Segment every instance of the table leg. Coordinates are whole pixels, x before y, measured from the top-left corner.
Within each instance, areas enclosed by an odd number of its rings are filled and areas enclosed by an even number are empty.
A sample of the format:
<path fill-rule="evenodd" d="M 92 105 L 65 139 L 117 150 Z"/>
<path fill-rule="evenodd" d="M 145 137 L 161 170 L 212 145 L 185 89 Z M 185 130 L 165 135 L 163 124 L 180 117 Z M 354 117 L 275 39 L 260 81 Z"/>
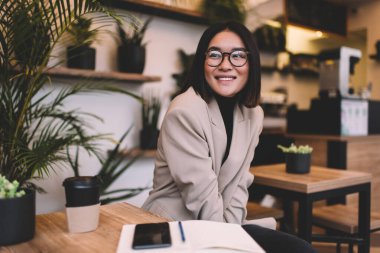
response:
<path fill-rule="evenodd" d="M 294 213 L 293 202 L 289 200 L 284 200 L 282 204 L 283 205 L 284 217 L 281 227 L 281 231 L 292 234 L 296 234 L 296 231 L 294 225 L 294 219 L 293 217 Z"/>
<path fill-rule="evenodd" d="M 305 195 L 305 197 L 298 201 L 299 205 L 298 216 L 298 226 L 297 224 L 298 230 L 298 234 L 300 238 L 302 238 L 308 242 L 311 242 L 312 236 L 312 207 L 313 202 L 309 195 Z"/>
<path fill-rule="evenodd" d="M 359 238 L 363 238 L 363 243 L 358 245 L 358 252 L 361 253 L 369 253 L 370 247 L 370 229 L 371 195 L 371 184 L 369 183 L 365 185 L 365 189 L 359 192 L 359 200 L 358 223 L 358 234 Z"/>

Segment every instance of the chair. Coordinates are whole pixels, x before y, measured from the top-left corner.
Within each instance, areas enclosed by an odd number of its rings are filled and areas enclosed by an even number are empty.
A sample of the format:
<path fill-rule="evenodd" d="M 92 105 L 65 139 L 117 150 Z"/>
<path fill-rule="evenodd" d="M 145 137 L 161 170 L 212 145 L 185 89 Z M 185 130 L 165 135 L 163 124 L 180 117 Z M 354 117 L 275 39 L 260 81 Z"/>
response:
<path fill-rule="evenodd" d="M 347 205 L 338 204 L 326 206 L 318 207 L 313 209 L 313 224 L 323 228 L 330 232 L 337 232 L 342 235 L 349 236 L 354 236 L 358 231 L 358 212 L 357 207 Z M 370 231 L 371 233 L 380 230 L 380 213 L 376 212 L 371 212 Z M 337 239 L 337 246 L 336 251 L 339 253 L 341 249 L 341 243 L 346 243 L 341 240 Z M 353 245 L 352 241 L 347 241 L 349 248 L 349 252 L 352 253 L 353 251 Z"/>
<path fill-rule="evenodd" d="M 266 227 L 273 229 L 276 229 L 276 223 L 272 226 L 268 226 L 266 222 L 262 222 L 260 221 L 264 221 L 268 218 L 271 218 L 276 220 L 277 221 L 281 221 L 284 215 L 282 210 L 276 209 L 277 208 L 266 207 L 258 203 L 253 201 L 249 201 L 247 204 L 247 220 L 252 220 L 252 224 L 260 225 Z"/>

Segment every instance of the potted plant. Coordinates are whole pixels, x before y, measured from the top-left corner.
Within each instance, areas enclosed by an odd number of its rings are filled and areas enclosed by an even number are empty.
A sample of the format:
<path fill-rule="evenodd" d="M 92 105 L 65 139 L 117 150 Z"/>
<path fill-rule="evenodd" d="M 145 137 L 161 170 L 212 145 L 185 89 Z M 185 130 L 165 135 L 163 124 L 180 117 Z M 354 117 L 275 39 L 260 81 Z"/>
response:
<path fill-rule="evenodd" d="M 181 49 L 177 51 L 180 57 L 180 60 L 182 68 L 182 72 L 174 74 L 172 74 L 172 76 L 176 81 L 177 86 L 177 90 L 181 90 L 185 82 L 185 80 L 190 70 L 194 57 L 195 54 L 187 54 Z M 173 98 L 177 95 L 178 91 L 177 91 L 172 95 L 172 99 Z"/>
<path fill-rule="evenodd" d="M 90 28 L 93 20 L 82 17 L 78 17 L 78 19 L 68 28 L 68 32 L 72 38 L 73 44 L 67 48 L 67 65 L 69 68 L 90 69 L 95 69 L 96 52 L 95 48 L 89 47 L 95 39 L 97 34 L 98 30 L 95 29 L 91 30 Z"/>
<path fill-rule="evenodd" d="M 35 225 L 35 191 L 19 189 L 19 182 L 15 180 L 10 183 L 6 177 L 0 174 L 0 241 L 0 245 L 6 245 L 13 244 L 29 240 L 34 237 Z"/>
<path fill-rule="evenodd" d="M 310 172 L 311 158 L 311 154 L 313 150 L 313 148 L 308 145 L 304 145 L 304 146 L 301 145 L 297 147 L 293 142 L 289 147 L 285 147 L 281 145 L 276 146 L 283 151 L 282 152 L 285 154 L 286 168 L 286 172 L 290 173 L 301 174 L 308 173 Z"/>
<path fill-rule="evenodd" d="M 138 73 L 142 73 L 144 69 L 145 65 L 145 60 L 146 50 L 145 45 L 142 41 L 144 37 L 147 28 L 152 19 L 146 20 L 142 25 L 137 22 L 132 24 L 132 30 L 131 32 L 124 30 L 122 26 L 118 24 L 118 31 L 120 42 L 118 49 L 118 67 L 119 71 L 123 72 Z"/>
<path fill-rule="evenodd" d="M 77 147 L 97 156 L 98 149 L 96 145 L 96 141 L 106 136 L 97 134 L 89 134 L 91 127 L 86 124 L 87 114 L 76 110 L 66 110 L 64 104 L 69 98 L 79 93 L 101 90 L 116 91 L 136 97 L 132 93 L 112 87 L 99 87 L 95 88 L 89 85 L 74 85 L 57 93 L 52 91 L 41 92 L 45 84 L 51 80 L 45 73 L 48 61 L 52 55 L 52 50 L 67 30 L 80 17 L 88 13 L 100 13 L 91 18 L 106 22 L 121 19 L 111 11 L 104 7 L 96 0 L 62 0 L 50 1 L 28 0 L 17 0 L 0 5 L 0 22 L 1 26 L 0 35 L 0 160 L 0 173 L 11 182 L 16 180 L 21 188 L 25 190 L 26 195 L 17 199 L 17 201 L 27 201 L 25 205 L 31 208 L 20 209 L 7 201 L 1 203 L 1 210 L 8 213 L 18 214 L 20 220 L 28 217 L 30 224 L 34 224 L 35 214 L 35 202 L 34 198 L 35 190 L 44 191 L 34 183 L 34 179 L 41 179 L 49 175 L 68 162 L 70 154 L 66 154 L 66 149 Z M 39 43 L 39 33 L 29 31 L 30 23 L 35 27 L 48 27 L 49 43 Z M 21 60 L 14 56 L 16 50 L 29 50 L 27 61 Z M 21 18 L 13 13 L 22 13 L 26 15 Z M 34 236 L 25 236 L 25 241 Z M 33 197 L 28 197 L 30 190 Z M 36 16 L 36 9 L 40 10 Z M 18 52 L 24 54 L 27 52 Z"/>
<path fill-rule="evenodd" d="M 239 22 L 244 23 L 246 17 L 245 2 L 244 0 L 204 0 L 200 6 L 200 9 L 203 14 L 208 20 L 211 23 L 219 22 L 225 20 L 234 20 Z"/>
<path fill-rule="evenodd" d="M 158 120 L 160 112 L 161 106 L 160 100 L 156 97 L 152 96 L 153 97 L 145 98 L 142 107 L 142 128 L 140 132 L 140 149 L 155 149 L 157 146 L 157 142 L 159 134 L 159 131 L 157 127 Z"/>

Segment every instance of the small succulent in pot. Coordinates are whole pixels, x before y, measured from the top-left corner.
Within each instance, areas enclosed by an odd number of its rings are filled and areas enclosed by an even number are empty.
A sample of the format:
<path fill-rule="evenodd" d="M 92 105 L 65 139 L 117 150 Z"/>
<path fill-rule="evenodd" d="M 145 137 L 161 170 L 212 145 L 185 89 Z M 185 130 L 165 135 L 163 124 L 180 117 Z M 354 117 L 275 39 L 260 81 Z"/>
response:
<path fill-rule="evenodd" d="M 285 147 L 281 145 L 277 145 L 277 147 L 283 151 L 285 153 L 291 153 L 304 154 L 308 154 L 312 153 L 313 149 L 313 148 L 308 145 L 304 145 L 296 146 L 293 142 L 289 147 Z"/>
<path fill-rule="evenodd" d="M 0 245 L 7 245 L 14 244 L 32 239 L 35 233 L 35 191 L 28 189 L 24 189 L 20 188 L 20 183 L 16 180 L 10 181 L 4 176 L 0 174 Z"/>
<path fill-rule="evenodd" d="M 6 178 L 0 174 L 0 199 L 7 199 L 21 197 L 25 195 L 25 191 L 21 189 L 19 189 L 19 183 L 16 179 L 12 182 L 11 182 Z"/>
<path fill-rule="evenodd" d="M 308 145 L 304 145 L 296 146 L 293 142 L 289 147 L 285 147 L 281 145 L 277 145 L 278 148 L 282 150 L 285 155 L 286 167 L 286 172 L 290 173 L 301 174 L 308 173 L 310 172 L 311 158 L 311 154 L 313 150 L 313 148 Z"/>

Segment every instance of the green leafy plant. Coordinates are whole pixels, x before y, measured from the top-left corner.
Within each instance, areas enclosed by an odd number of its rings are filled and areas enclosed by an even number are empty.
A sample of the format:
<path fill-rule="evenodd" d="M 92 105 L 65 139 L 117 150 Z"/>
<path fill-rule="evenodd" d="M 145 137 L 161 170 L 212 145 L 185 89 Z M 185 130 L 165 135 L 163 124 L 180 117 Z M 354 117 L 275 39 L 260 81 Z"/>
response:
<path fill-rule="evenodd" d="M 145 98 L 143 103 L 142 110 L 142 125 L 143 129 L 156 129 L 160 112 L 161 107 L 161 103 L 159 98 L 152 96 L 148 98 Z"/>
<path fill-rule="evenodd" d="M 131 129 L 130 127 L 122 136 L 117 142 L 115 146 L 112 150 L 108 152 L 108 155 L 104 158 L 98 157 L 101 164 L 101 167 L 97 175 L 101 182 L 100 191 L 101 201 L 100 199 L 102 205 L 117 201 L 123 200 L 137 195 L 149 187 L 131 188 L 124 188 L 120 189 L 110 190 L 109 189 L 120 177 L 140 156 L 134 156 L 129 160 L 127 162 L 125 156 L 120 156 L 120 146 L 130 131 Z M 74 161 L 71 157 L 69 161 L 74 171 L 75 176 L 80 176 L 80 171 L 78 162 L 79 154 L 78 148 L 76 154 Z M 126 156 L 130 156 L 127 153 Z"/>
<path fill-rule="evenodd" d="M 25 191 L 19 189 L 19 182 L 16 180 L 12 181 L 14 182 L 9 182 L 5 177 L 0 174 L 0 199 L 14 198 L 23 196 L 25 195 Z"/>
<path fill-rule="evenodd" d="M 149 24 L 152 20 L 152 18 L 148 18 L 144 23 L 138 22 L 133 22 L 129 25 L 131 25 L 131 29 L 127 31 L 123 29 L 123 28 L 120 23 L 118 26 L 118 31 L 120 42 L 123 45 L 128 45 L 130 44 L 138 46 L 146 46 L 142 42 L 143 39 L 147 28 Z"/>
<path fill-rule="evenodd" d="M 58 0 L 54 1 L 34 0 L 5 0 L 0 3 L 0 162 L 0 173 L 10 181 L 17 180 L 22 188 L 38 188 L 31 180 L 48 176 L 57 169 L 67 164 L 70 156 L 66 149 L 78 148 L 85 150 L 88 154 L 98 156 L 100 150 L 96 143 L 107 136 L 100 134 L 91 134 L 92 127 L 87 123 L 89 118 L 100 119 L 95 115 L 85 113 L 78 110 L 65 110 L 64 103 L 71 97 L 78 94 L 97 91 L 119 92 L 138 99 L 139 97 L 127 91 L 113 87 L 105 86 L 94 86 L 88 80 L 86 84 L 78 84 L 62 90 L 56 95 L 52 91 L 42 92 L 45 85 L 50 83 L 50 78 L 46 73 L 48 60 L 52 57 L 52 50 L 61 39 L 63 35 L 79 18 L 91 13 L 98 13 L 90 17 L 93 22 L 121 22 L 121 18 L 105 7 L 97 0 Z M 43 50 L 38 48 L 39 43 L 29 43 L 29 60 L 21 61 L 14 56 L 19 46 L 35 40 L 38 33 L 29 31 L 30 23 L 37 27 L 48 27 L 47 34 L 50 43 L 43 43 Z M 25 12 L 25 18 L 16 17 L 12 14 Z M 41 11 L 35 14 L 36 7 Z"/>
<path fill-rule="evenodd" d="M 285 147 L 281 145 L 277 145 L 277 147 L 283 151 L 285 153 L 289 153 L 306 154 L 310 154 L 313 150 L 313 148 L 308 145 L 301 145 L 297 147 L 293 142 L 289 147 Z"/>
<path fill-rule="evenodd" d="M 178 90 L 182 89 L 183 86 L 186 78 L 190 70 L 195 54 L 186 54 L 181 48 L 178 52 L 180 59 L 182 70 L 182 72 L 180 73 L 172 74 L 172 76 L 176 81 L 177 86 Z M 173 97 L 177 95 L 177 93 L 176 92 L 173 96 Z"/>
<path fill-rule="evenodd" d="M 83 45 L 88 46 L 95 40 L 97 35 L 99 31 L 96 29 L 90 29 L 93 20 L 82 17 L 78 17 L 68 29 L 68 33 L 71 35 L 73 43 L 75 46 L 79 46 Z"/>
<path fill-rule="evenodd" d="M 204 0 L 200 6 L 201 11 L 205 17 L 209 20 L 210 23 L 213 23 L 225 20 L 234 20 L 239 22 L 244 23 L 246 16 L 246 12 L 244 6 L 245 0 Z"/>
<path fill-rule="evenodd" d="M 43 55 L 47 53 L 51 48 L 50 43 L 49 32 L 49 28 L 45 22 L 43 22 L 43 9 L 40 4 L 36 1 L 31 2 L 29 8 L 15 8 L 12 17 L 13 22 L 11 22 L 9 28 L 13 31 L 14 37 L 14 41 L 18 43 L 15 44 L 15 56 L 18 62 L 23 65 L 28 64 L 28 60 L 29 61 L 33 60 L 33 55 Z M 44 64 L 41 62 L 35 62 L 38 64 Z M 19 29 L 19 27 L 23 27 L 23 30 Z"/>

